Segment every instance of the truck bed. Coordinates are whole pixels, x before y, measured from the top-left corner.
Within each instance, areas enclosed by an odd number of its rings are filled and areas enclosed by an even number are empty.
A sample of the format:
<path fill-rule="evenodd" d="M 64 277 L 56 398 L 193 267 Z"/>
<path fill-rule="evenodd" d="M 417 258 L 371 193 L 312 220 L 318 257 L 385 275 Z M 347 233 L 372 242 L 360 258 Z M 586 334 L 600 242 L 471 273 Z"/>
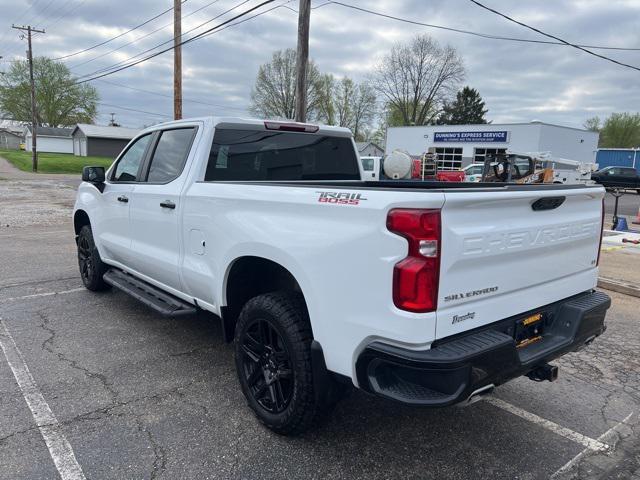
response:
<path fill-rule="evenodd" d="M 348 180 L 305 180 L 301 181 L 224 181 L 218 182 L 207 181 L 203 183 L 247 184 L 256 185 L 309 187 L 316 188 L 320 187 L 353 188 L 371 190 L 408 190 L 413 191 L 417 190 L 434 191 L 456 190 L 469 191 L 487 190 L 494 191 L 533 191 L 570 190 L 589 188 L 598 189 L 600 185 L 564 184 L 528 184 L 481 182 L 452 182 L 404 180 L 358 181 Z"/>

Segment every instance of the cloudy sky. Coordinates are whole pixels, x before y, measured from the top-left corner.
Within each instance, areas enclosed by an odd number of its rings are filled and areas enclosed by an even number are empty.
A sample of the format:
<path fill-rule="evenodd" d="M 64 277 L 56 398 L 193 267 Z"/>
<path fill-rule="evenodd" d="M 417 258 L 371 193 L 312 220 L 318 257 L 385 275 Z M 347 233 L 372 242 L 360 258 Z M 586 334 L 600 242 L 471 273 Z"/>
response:
<path fill-rule="evenodd" d="M 640 111 L 640 71 L 615 65 L 570 47 L 494 40 L 408 24 L 351 9 L 325 0 L 312 0 L 311 36 L 310 53 L 321 71 L 362 80 L 395 42 L 404 42 L 417 34 L 428 33 L 442 43 L 454 46 L 464 59 L 467 73 L 465 83 L 479 90 L 489 110 L 487 117 L 495 123 L 541 121 L 580 127 L 586 118 L 596 115 L 603 117 L 614 111 Z M 248 98 L 259 65 L 269 60 L 273 50 L 296 46 L 297 18 L 297 1 L 278 0 L 256 12 L 280 5 L 286 5 L 183 47 L 184 89 L 184 115 L 247 115 Z M 56 57 L 72 54 L 114 37 L 171 7 L 173 0 L 0 0 L 0 71 L 6 69 L 10 60 L 23 55 L 27 44 L 10 24 L 27 24 L 46 29 L 46 34 L 34 37 L 35 54 Z M 598 46 L 640 48 L 640 0 L 482 0 L 487 5 L 531 25 L 575 43 Z M 136 127 L 169 119 L 172 114 L 172 55 L 170 51 L 137 66 L 92 82 L 101 95 L 98 123 L 106 123 L 113 111 L 121 124 Z M 467 0 L 344 0 L 344 3 L 411 20 L 495 35 L 532 39 L 545 38 L 482 9 Z M 102 46 L 62 59 L 75 75 L 82 76 L 124 61 L 172 38 L 172 10 L 140 28 Z M 187 0 L 183 4 L 183 32 L 194 29 L 187 38 L 261 3 L 257 0 Z M 617 60 L 640 67 L 640 51 L 593 50 Z M 232 8 L 237 8 L 200 28 L 195 28 Z"/>

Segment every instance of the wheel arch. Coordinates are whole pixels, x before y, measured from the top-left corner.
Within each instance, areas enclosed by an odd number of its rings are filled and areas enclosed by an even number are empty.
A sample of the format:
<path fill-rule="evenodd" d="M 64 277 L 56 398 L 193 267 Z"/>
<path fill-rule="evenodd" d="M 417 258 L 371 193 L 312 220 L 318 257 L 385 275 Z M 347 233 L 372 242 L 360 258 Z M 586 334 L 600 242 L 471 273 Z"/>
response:
<path fill-rule="evenodd" d="M 303 289 L 295 275 L 287 268 L 277 261 L 259 256 L 245 255 L 236 258 L 228 266 L 223 287 L 223 305 L 221 309 L 223 335 L 226 342 L 231 342 L 234 336 L 236 323 L 239 313 L 248 300 L 262 294 L 277 291 L 295 291 L 301 294 L 306 308 L 308 309 Z"/>
<path fill-rule="evenodd" d="M 79 209 L 74 212 L 73 220 L 74 224 L 74 231 L 76 236 L 78 235 L 83 226 L 87 225 L 91 226 L 90 218 L 86 211 L 81 209 Z"/>

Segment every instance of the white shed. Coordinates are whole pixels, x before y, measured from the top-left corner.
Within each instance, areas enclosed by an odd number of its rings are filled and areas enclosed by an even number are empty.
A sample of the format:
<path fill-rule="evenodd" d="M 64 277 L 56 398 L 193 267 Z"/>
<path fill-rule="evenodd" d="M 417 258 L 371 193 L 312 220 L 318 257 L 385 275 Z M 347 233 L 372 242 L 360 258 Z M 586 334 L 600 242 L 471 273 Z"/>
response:
<path fill-rule="evenodd" d="M 72 128 L 37 127 L 36 127 L 37 143 L 36 148 L 38 152 L 63 153 L 73 153 L 73 143 L 71 135 L 73 130 Z M 31 151 L 32 147 L 32 141 L 31 126 L 25 127 L 25 147 L 26 151 Z"/>

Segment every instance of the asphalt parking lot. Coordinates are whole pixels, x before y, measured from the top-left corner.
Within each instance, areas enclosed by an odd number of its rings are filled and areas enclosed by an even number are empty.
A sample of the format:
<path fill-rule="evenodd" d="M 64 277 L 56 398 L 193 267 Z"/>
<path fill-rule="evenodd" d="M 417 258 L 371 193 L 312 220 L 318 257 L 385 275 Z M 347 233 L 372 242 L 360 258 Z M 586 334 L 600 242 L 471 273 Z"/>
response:
<path fill-rule="evenodd" d="M 222 343 L 220 326 L 204 315 L 174 319 L 161 317 L 116 290 L 98 294 L 83 290 L 77 271 L 72 229 L 68 222 L 7 227 L 0 229 L 0 341 L 5 355 L 0 354 L 0 479 L 65 478 L 115 479 L 232 478 L 260 479 L 291 478 L 403 478 L 640 479 L 640 330 L 638 326 L 639 299 L 614 293 L 606 333 L 587 349 L 560 359 L 560 379 L 553 383 L 535 383 L 523 377 L 499 388 L 493 397 L 464 408 L 426 410 L 407 408 L 355 391 L 339 405 L 330 419 L 320 429 L 298 438 L 281 438 L 256 423 L 237 385 L 231 347 Z"/>

